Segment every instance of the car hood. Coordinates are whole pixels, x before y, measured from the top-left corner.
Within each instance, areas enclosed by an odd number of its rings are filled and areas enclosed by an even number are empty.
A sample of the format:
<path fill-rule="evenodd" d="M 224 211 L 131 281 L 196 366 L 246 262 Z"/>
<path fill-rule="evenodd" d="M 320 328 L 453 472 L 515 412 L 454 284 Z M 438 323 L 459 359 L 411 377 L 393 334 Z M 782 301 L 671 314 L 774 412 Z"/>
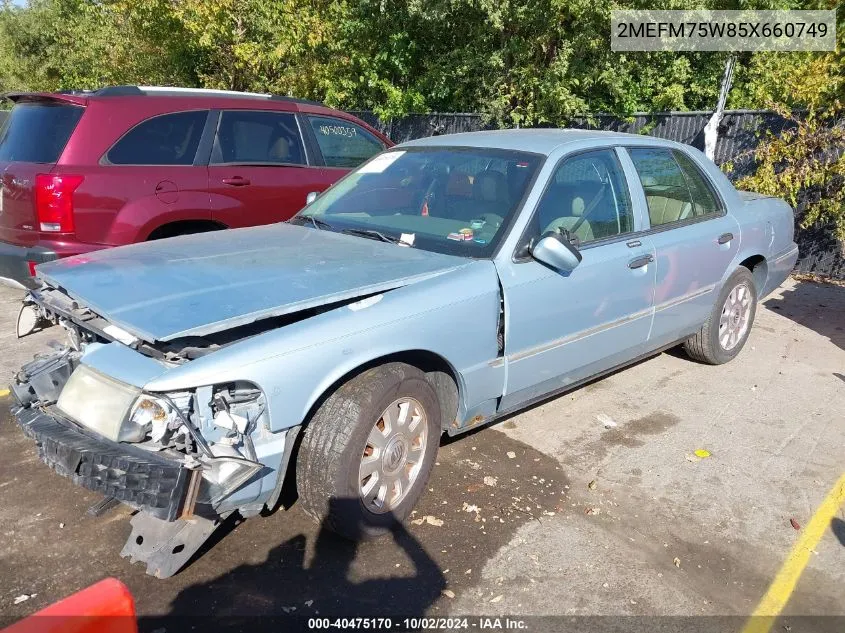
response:
<path fill-rule="evenodd" d="M 37 268 L 37 277 L 51 286 L 62 288 L 71 298 L 134 335 L 149 342 L 166 341 L 188 336 L 203 336 L 267 318 L 378 293 L 420 281 L 467 264 L 469 260 L 318 229 L 287 224 L 204 233 L 104 250 L 43 264 Z"/>

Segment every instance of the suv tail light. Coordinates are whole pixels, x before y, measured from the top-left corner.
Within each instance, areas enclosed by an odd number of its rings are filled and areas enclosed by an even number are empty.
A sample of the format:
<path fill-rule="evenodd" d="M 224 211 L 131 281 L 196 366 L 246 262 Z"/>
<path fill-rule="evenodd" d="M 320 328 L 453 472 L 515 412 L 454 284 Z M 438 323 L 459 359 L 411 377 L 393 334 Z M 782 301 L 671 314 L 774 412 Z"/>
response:
<path fill-rule="evenodd" d="M 36 216 L 40 231 L 46 232 L 69 233 L 74 232 L 74 216 L 73 193 L 83 181 L 84 177 L 80 175 L 70 175 L 36 174 L 35 201 Z"/>

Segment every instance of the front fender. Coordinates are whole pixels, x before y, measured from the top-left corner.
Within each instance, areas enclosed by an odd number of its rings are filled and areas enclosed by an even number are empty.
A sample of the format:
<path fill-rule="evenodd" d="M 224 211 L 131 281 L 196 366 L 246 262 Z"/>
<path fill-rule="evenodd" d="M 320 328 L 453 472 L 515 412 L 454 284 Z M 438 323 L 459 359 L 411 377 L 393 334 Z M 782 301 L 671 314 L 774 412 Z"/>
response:
<path fill-rule="evenodd" d="M 504 382 L 504 367 L 492 361 L 498 356 L 497 329 L 499 309 L 499 287 L 495 267 L 491 261 L 484 260 L 360 302 L 349 304 L 234 344 L 214 353 L 168 371 L 145 386 L 148 391 L 171 391 L 236 380 L 248 380 L 260 386 L 267 396 L 271 431 L 276 431 L 301 424 L 317 401 L 332 385 L 357 368 L 383 357 L 412 350 L 421 350 L 441 356 L 455 371 L 459 382 L 459 415 L 476 405 L 501 395 Z"/>

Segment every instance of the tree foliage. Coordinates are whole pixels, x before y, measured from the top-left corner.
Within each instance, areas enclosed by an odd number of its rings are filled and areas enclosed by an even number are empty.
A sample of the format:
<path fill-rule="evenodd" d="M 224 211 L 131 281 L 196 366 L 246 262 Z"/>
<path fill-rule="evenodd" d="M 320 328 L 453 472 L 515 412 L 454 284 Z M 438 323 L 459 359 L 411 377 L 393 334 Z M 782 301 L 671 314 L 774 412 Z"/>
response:
<path fill-rule="evenodd" d="M 579 113 L 698 109 L 711 107 L 718 93 L 725 54 L 699 53 L 612 53 L 609 46 L 611 0 L 30 0 L 27 9 L 0 0 L 0 89 L 70 89 L 122 83 L 174 84 L 283 93 L 318 99 L 336 107 L 373 109 L 384 117 L 424 111 L 482 111 L 492 122 L 508 125 L 560 124 Z M 664 8 L 685 8 L 681 0 L 671 0 Z M 700 6 L 718 8 L 718 0 L 709 0 Z"/>
<path fill-rule="evenodd" d="M 610 11 L 623 5 L 614 0 L 29 0 L 25 8 L 0 0 L 0 90 L 67 90 L 129 83 L 210 87 L 296 95 L 347 109 L 372 109 L 384 118 L 425 111 L 479 112 L 498 125 L 560 125 L 576 114 L 605 112 L 624 116 L 637 111 L 712 109 L 718 94 L 725 53 L 613 53 L 610 49 Z M 845 12 L 839 10 L 838 51 L 827 53 L 739 53 L 729 107 L 775 108 L 791 119 L 793 125 L 780 137 L 765 138 L 756 151 L 758 171 L 739 185 L 786 198 L 801 208 L 803 223 L 829 223 L 845 238 L 844 158 L 830 149 L 844 142 L 840 118 L 845 90 L 843 43 Z M 695 8 L 835 8 L 838 0 L 700 0 Z M 625 8 L 653 8 L 649 0 L 630 0 Z M 668 0 L 660 8 L 690 8 L 680 0 Z"/>
<path fill-rule="evenodd" d="M 738 186 L 786 199 L 798 210 L 800 224 L 805 228 L 814 225 L 830 229 L 845 243 L 845 92 L 845 12 L 839 10 L 837 18 L 837 50 L 823 53 L 762 53 L 754 56 L 745 67 L 745 76 L 739 98 L 743 105 L 761 105 L 778 111 L 790 124 L 779 136 L 771 135 L 763 139 L 754 152 L 757 168 L 754 174 L 740 180 Z M 835 8 L 835 3 L 821 1 L 811 8 Z"/>

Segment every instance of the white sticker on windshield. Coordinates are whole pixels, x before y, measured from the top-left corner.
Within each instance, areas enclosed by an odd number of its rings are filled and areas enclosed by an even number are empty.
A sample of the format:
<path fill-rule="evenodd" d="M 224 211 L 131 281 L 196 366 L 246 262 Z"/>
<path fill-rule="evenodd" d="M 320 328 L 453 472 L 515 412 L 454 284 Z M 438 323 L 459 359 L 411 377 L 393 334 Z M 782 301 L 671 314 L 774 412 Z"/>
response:
<path fill-rule="evenodd" d="M 402 151 L 394 151 L 378 155 L 372 160 L 360 168 L 357 173 L 361 174 L 374 173 L 381 173 L 400 157 L 407 152 Z"/>

